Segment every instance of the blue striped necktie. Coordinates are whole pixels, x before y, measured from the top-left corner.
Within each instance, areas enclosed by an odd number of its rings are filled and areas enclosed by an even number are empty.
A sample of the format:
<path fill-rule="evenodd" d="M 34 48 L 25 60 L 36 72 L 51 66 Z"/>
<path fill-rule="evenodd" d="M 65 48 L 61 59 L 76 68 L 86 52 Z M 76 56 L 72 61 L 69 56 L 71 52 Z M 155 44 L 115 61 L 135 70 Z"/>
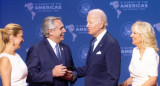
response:
<path fill-rule="evenodd" d="M 61 64 L 62 62 L 62 60 L 60 52 L 59 46 L 60 45 L 56 44 L 56 54 L 58 59 Z"/>

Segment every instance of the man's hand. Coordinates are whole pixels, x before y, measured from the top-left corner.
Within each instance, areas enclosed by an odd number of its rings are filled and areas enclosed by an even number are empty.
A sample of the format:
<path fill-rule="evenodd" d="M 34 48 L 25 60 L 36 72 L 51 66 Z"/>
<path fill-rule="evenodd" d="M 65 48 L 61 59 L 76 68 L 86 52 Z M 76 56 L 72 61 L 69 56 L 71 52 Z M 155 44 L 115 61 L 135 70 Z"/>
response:
<path fill-rule="evenodd" d="M 67 68 L 61 64 L 62 65 L 59 65 L 55 66 L 53 70 L 52 71 L 53 77 L 60 77 L 64 76 L 67 72 Z"/>
<path fill-rule="evenodd" d="M 67 70 L 67 71 L 65 75 L 66 76 L 60 77 L 62 78 L 70 81 L 74 81 L 73 80 L 74 75 L 72 71 Z"/>

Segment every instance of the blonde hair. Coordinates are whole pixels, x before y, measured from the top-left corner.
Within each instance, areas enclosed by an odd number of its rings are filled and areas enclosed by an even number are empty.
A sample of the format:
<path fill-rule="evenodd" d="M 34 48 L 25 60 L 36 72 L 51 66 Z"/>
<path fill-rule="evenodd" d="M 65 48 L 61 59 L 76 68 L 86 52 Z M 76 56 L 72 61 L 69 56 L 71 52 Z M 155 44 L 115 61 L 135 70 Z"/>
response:
<path fill-rule="evenodd" d="M 5 44 L 9 42 L 9 38 L 11 35 L 16 36 L 18 35 L 16 34 L 18 34 L 21 29 L 22 31 L 22 27 L 20 25 L 12 23 L 8 24 L 7 24 L 4 29 L 0 29 L 0 53 L 2 53 L 5 47 Z"/>
<path fill-rule="evenodd" d="M 153 47 L 151 48 L 155 49 L 156 53 L 157 52 L 159 51 L 156 39 L 154 30 L 152 26 L 147 22 L 139 21 L 135 22 L 132 26 L 132 31 L 133 29 L 133 27 L 135 31 L 141 35 L 142 39 L 142 47 L 146 48 L 147 47 Z"/>

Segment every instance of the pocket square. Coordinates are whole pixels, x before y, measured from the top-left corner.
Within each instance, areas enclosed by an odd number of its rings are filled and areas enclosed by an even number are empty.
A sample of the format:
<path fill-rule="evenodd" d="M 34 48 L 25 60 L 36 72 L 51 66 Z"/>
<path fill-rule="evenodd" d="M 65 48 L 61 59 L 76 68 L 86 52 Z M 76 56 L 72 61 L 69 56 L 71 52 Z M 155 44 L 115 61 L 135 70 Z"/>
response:
<path fill-rule="evenodd" d="M 95 54 L 101 54 L 101 51 L 99 51 Z"/>

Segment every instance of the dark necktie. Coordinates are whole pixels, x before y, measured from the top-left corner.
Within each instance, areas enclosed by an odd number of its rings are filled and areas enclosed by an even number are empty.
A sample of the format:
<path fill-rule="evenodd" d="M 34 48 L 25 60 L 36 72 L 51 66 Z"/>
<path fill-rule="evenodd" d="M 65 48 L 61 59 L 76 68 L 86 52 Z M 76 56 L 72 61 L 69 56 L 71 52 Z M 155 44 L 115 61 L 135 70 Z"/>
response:
<path fill-rule="evenodd" d="M 58 59 L 60 63 L 62 63 L 61 54 L 60 53 L 59 46 L 60 45 L 56 44 L 56 54 Z"/>
<path fill-rule="evenodd" d="M 89 61 L 90 57 L 93 52 L 94 44 L 97 40 L 98 39 L 94 38 L 90 46 L 90 51 L 89 52 L 88 59 Z"/>

